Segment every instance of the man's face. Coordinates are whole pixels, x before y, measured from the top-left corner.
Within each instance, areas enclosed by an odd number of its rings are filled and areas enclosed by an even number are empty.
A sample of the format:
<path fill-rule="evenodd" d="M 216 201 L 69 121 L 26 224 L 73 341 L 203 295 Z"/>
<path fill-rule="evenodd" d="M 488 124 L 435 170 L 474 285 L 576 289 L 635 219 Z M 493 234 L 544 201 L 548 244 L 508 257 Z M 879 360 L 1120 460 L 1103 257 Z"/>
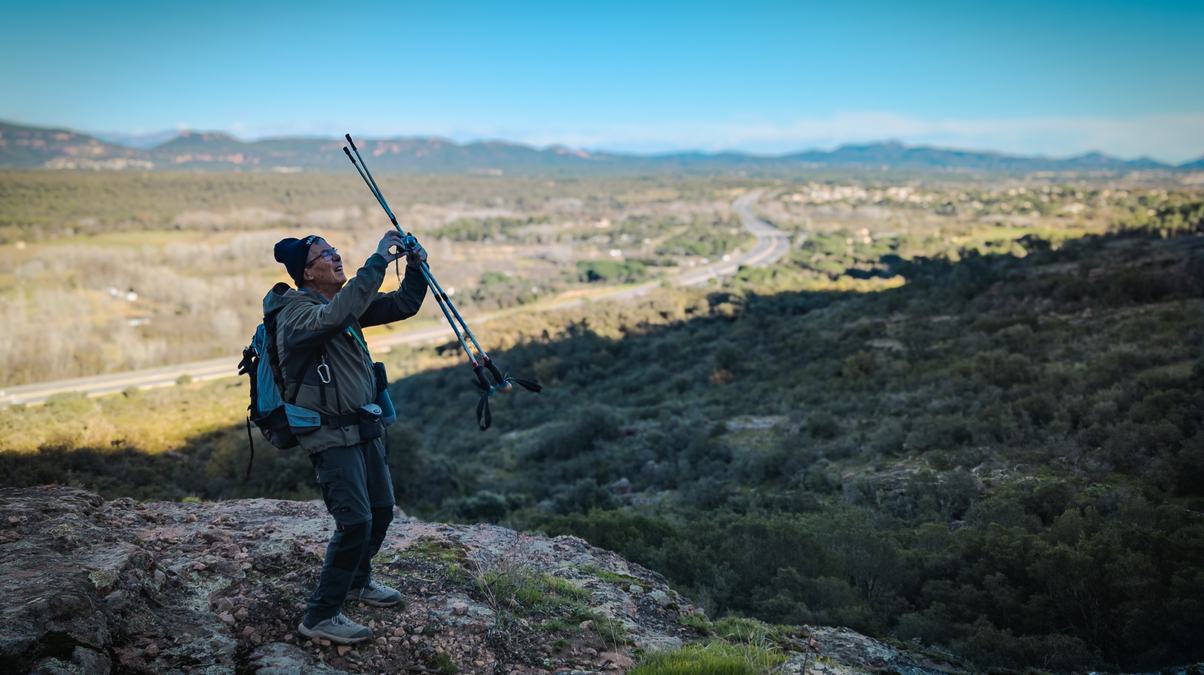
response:
<path fill-rule="evenodd" d="M 340 254 L 324 240 L 319 239 L 312 244 L 308 252 L 307 265 L 304 274 L 306 281 L 316 286 L 342 286 L 346 281 Z"/>

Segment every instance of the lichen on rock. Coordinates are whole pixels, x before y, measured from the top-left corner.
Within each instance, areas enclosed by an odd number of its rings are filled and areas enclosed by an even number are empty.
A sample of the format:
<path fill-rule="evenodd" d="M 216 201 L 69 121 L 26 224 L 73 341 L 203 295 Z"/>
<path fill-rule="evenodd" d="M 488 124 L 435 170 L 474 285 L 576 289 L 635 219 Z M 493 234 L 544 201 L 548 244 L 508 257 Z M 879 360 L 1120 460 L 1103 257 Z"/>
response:
<path fill-rule="evenodd" d="M 543 538 L 491 525 L 443 525 L 399 517 L 375 562 L 374 575 L 403 592 L 403 606 L 383 609 L 349 602 L 345 613 L 373 629 L 373 639 L 348 648 L 303 638 L 295 631 L 316 578 L 333 524 L 320 503 L 259 499 L 204 503 L 139 503 L 126 499 L 107 501 L 81 489 L 52 486 L 0 490 L 0 593 L 6 600 L 0 608 L 0 668 L 3 672 L 286 673 L 399 672 L 404 671 L 518 673 L 597 672 L 630 669 L 643 655 L 708 640 L 705 616 L 655 573 L 575 537 Z M 881 666 L 898 670 L 921 664 L 907 654 L 847 631 L 832 640 L 847 652 L 859 637 L 867 654 L 888 654 Z M 783 664 L 798 666 L 823 655 L 822 644 L 802 638 L 809 629 L 802 627 L 781 642 Z M 829 673 L 874 670 L 875 659 L 845 654 L 842 661 L 824 660 Z M 858 664 L 841 671 L 839 662 Z"/>

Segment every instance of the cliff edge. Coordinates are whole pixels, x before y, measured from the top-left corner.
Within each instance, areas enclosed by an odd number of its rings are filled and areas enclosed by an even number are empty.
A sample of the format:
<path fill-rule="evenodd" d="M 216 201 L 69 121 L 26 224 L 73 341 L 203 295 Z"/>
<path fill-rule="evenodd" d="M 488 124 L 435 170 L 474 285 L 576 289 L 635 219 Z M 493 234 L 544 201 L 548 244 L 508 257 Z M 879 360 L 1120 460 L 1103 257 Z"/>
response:
<path fill-rule="evenodd" d="M 423 672 L 532 673 L 626 671 L 652 654 L 684 649 L 696 657 L 717 643 L 731 648 L 727 653 L 746 654 L 751 668 L 786 672 L 948 672 L 958 667 L 839 628 L 810 627 L 782 628 L 742 620 L 712 623 L 655 573 L 573 537 L 544 538 L 490 525 L 444 525 L 398 517 L 373 567 L 378 578 L 403 591 L 405 607 L 383 609 L 348 603 L 346 613 L 374 629 L 374 640 L 349 648 L 311 641 L 295 633 L 306 595 L 315 583 L 332 523 L 320 503 L 259 499 L 204 503 L 141 503 L 128 499 L 109 501 L 79 488 L 48 487 L 0 490 L 0 671 L 51 673 L 252 673 Z"/>

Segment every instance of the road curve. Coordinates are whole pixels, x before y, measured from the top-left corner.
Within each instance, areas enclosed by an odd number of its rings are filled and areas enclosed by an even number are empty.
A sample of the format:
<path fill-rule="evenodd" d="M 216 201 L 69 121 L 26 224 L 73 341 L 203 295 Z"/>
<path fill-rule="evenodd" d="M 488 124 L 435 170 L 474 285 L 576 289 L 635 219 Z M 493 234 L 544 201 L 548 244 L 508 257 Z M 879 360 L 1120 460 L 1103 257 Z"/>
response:
<path fill-rule="evenodd" d="M 0 407 L 16 404 L 41 404 L 53 395 L 72 392 L 84 393 L 88 396 L 99 396 L 121 392 L 131 388 L 145 389 L 170 386 L 186 381 L 204 381 L 237 375 L 238 355 L 124 372 L 15 386 L 0 390 Z M 756 236 L 756 243 L 749 251 L 726 260 L 680 273 L 670 280 L 674 286 L 698 286 L 716 278 L 734 273 L 742 266 L 765 266 L 777 261 L 789 251 L 789 237 L 754 215 L 753 207 L 762 194 L 759 189 L 742 194 L 731 205 L 747 231 Z M 369 347 L 379 352 L 395 346 L 448 340 L 452 337 L 446 324 L 377 336 L 369 341 Z M 646 295 L 658 287 L 661 282 L 648 282 L 592 296 L 591 300 L 624 300 Z M 580 305 L 584 301 L 578 298 L 558 301 L 545 305 L 545 309 L 558 309 Z M 494 317 L 487 314 L 473 318 L 483 323 Z"/>

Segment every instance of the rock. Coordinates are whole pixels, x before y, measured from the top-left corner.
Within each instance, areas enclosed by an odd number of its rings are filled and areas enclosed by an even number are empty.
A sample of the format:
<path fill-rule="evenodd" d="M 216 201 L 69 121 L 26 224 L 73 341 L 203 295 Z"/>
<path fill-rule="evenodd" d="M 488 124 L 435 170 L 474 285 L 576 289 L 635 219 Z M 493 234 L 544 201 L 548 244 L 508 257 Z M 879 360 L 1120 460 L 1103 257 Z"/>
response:
<path fill-rule="evenodd" d="M 322 503 L 259 499 L 194 504 L 105 501 L 83 490 L 53 486 L 28 489 L 0 488 L 0 523 L 20 521 L 18 537 L 0 536 L 0 663 L 4 672 L 74 673 L 144 672 L 267 673 L 341 673 L 322 661 L 343 656 L 346 669 L 358 672 L 407 672 L 425 666 L 436 653 L 461 672 L 600 672 L 631 669 L 634 652 L 670 649 L 701 638 L 664 609 L 677 603 L 681 615 L 698 612 L 656 574 L 573 536 L 545 538 L 490 525 L 440 525 L 412 519 L 394 523 L 384 549 L 391 561 L 374 569 L 384 583 L 403 587 L 407 605 L 389 611 L 355 605 L 349 612 L 354 619 L 373 622 L 380 637 L 357 650 L 325 640 L 304 641 L 291 630 L 305 610 L 303 589 L 312 585 L 333 525 Z M 530 612 L 521 598 L 483 598 L 473 591 L 490 572 L 509 576 L 542 575 L 563 579 L 585 590 L 580 609 L 621 624 L 622 641 L 599 631 L 597 618 L 577 624 L 588 634 L 556 650 L 543 624 L 548 620 L 569 621 L 569 611 Z M 886 668 L 908 673 L 941 671 L 942 666 L 848 630 L 807 627 L 815 642 L 809 654 L 825 653 L 827 673 Z M 617 583 L 600 580 L 590 570 L 610 570 L 632 578 Z M 809 667 L 804 661 L 787 661 L 786 673 Z M 254 562 L 254 575 L 239 572 L 239 563 Z M 415 556 L 409 551 L 437 551 L 437 555 Z M 615 648 L 598 654 L 602 644 Z"/>
<path fill-rule="evenodd" d="M 964 666 L 938 660 L 931 656 L 907 652 L 855 632 L 847 628 L 804 626 L 809 635 L 808 644 L 815 651 L 808 653 L 791 653 L 782 668 L 783 673 L 798 674 L 813 672 L 818 658 L 828 663 L 839 665 L 839 669 L 829 668 L 828 672 L 896 672 L 917 675 L 967 671 Z"/>
<path fill-rule="evenodd" d="M 102 675 L 106 675 L 111 671 L 112 663 L 108 656 L 80 646 L 73 648 L 70 662 L 59 658 L 48 658 L 40 660 L 29 672 L 33 675 L 76 675 L 80 673 Z"/>
<path fill-rule="evenodd" d="M 252 652 L 249 661 L 250 669 L 257 675 L 340 675 L 345 672 L 316 661 L 305 651 L 295 646 L 277 642 L 259 647 Z"/>
<path fill-rule="evenodd" d="M 608 651 L 599 654 L 598 658 L 602 661 L 604 665 L 608 665 L 612 669 L 620 669 L 627 670 L 634 666 L 634 660 L 624 652 L 618 651 Z"/>
<path fill-rule="evenodd" d="M 92 582 L 97 590 L 102 590 L 111 588 L 118 578 L 118 570 L 112 569 L 95 570 L 87 576 Z"/>
<path fill-rule="evenodd" d="M 107 654 L 103 654 L 94 650 L 81 646 L 77 646 L 73 649 L 72 656 L 72 662 L 80 667 L 81 672 L 90 674 L 94 673 L 101 674 L 105 674 L 110 672 L 112 665 L 111 660 Z"/>

